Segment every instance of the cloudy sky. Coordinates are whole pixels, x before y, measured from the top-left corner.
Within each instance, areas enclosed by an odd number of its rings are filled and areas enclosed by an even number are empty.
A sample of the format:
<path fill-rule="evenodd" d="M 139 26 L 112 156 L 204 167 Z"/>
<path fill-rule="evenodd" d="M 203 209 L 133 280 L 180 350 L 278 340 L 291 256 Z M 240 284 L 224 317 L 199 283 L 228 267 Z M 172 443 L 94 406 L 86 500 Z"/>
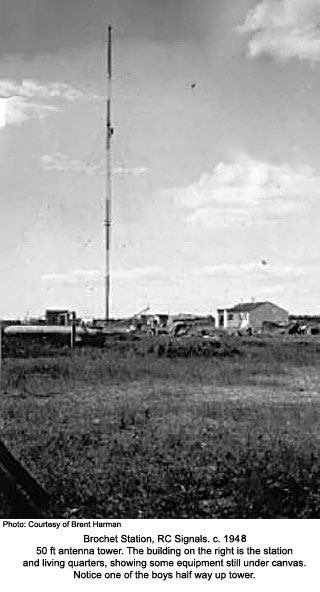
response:
<path fill-rule="evenodd" d="M 104 185 L 104 116 L 105 112 L 104 47 L 105 26 L 112 24 L 114 32 L 113 145 L 112 315 L 128 315 L 148 305 L 157 311 L 212 313 L 218 307 L 254 298 L 275 301 L 293 312 L 320 313 L 320 65 L 320 0 L 82 0 L 2 0 L 0 6 L 0 174 L 1 252 L 0 317 L 41 314 L 46 307 L 69 307 L 86 316 L 102 315 L 104 256 L 103 235 Z"/>

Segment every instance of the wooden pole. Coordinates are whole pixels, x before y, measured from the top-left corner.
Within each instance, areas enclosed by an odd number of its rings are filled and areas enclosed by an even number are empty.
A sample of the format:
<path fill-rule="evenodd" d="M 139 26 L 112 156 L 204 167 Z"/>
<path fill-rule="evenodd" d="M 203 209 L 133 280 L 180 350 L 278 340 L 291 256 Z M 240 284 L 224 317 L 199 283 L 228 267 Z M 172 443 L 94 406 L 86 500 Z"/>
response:
<path fill-rule="evenodd" d="M 74 349 L 76 342 L 76 313 L 73 311 L 71 314 L 71 341 L 70 343 L 71 349 Z"/>

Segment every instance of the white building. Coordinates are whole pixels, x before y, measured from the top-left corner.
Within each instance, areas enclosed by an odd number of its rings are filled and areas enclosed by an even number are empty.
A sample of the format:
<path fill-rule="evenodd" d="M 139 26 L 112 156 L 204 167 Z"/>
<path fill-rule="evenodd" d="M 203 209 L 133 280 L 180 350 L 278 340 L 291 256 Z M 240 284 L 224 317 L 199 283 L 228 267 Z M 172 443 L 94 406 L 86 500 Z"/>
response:
<path fill-rule="evenodd" d="M 218 328 L 238 330 L 251 328 L 252 330 L 256 331 L 261 329 L 264 321 L 267 321 L 282 324 L 287 324 L 289 321 L 289 313 L 284 309 L 270 302 L 266 301 L 262 302 L 240 303 L 231 308 L 218 309 L 218 322 L 217 324 Z"/>

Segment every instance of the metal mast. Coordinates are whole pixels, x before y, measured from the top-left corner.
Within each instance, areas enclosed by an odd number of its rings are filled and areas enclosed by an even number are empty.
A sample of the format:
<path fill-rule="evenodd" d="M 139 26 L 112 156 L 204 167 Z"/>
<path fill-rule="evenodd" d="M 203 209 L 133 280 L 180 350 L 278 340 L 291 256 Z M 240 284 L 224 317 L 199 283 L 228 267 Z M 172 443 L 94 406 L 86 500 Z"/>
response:
<path fill-rule="evenodd" d="M 110 316 L 110 256 L 111 234 L 111 212 L 112 190 L 112 186 L 111 169 L 112 165 L 111 160 L 111 139 L 113 132 L 113 128 L 111 122 L 111 102 L 112 80 L 112 27 L 108 26 L 106 33 L 106 56 L 107 79 L 106 108 L 106 177 L 105 212 L 105 219 L 104 223 L 105 229 L 105 319 L 108 323 Z"/>

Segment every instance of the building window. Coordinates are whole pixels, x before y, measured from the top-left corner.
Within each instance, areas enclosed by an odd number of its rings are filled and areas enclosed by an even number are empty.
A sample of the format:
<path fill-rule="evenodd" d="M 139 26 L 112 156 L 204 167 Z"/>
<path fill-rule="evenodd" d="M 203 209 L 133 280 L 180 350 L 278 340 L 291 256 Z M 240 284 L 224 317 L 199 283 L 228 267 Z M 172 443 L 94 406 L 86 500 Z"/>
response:
<path fill-rule="evenodd" d="M 233 321 L 234 319 L 234 315 L 232 313 L 228 313 L 228 317 L 227 315 L 228 321 Z"/>

